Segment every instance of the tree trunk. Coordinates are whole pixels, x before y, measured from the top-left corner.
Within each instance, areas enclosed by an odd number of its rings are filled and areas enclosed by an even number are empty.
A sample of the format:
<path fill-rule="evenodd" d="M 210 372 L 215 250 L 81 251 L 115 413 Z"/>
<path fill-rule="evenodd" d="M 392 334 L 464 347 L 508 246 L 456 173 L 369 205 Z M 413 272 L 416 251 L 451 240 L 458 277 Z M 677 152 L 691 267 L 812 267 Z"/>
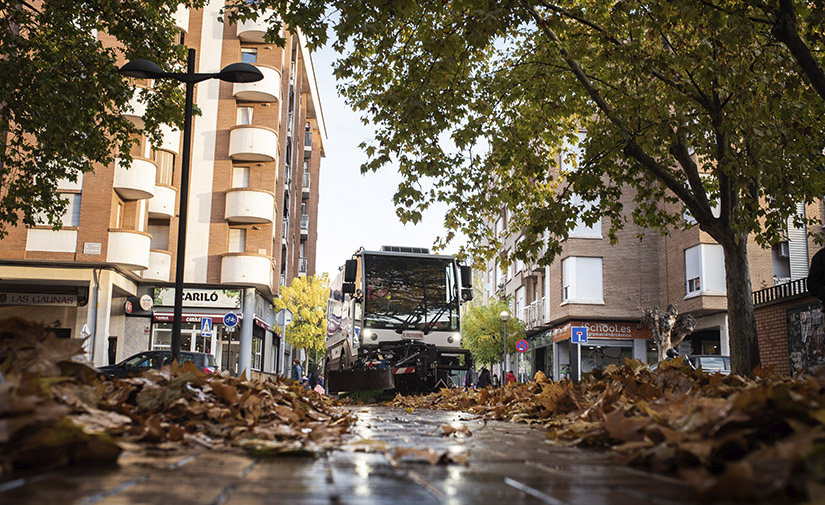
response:
<path fill-rule="evenodd" d="M 725 261 L 727 301 L 727 308 L 729 323 L 729 337 L 732 372 L 741 375 L 750 375 L 760 361 L 752 294 L 752 287 L 749 269 L 747 246 L 747 235 L 741 234 L 732 236 L 722 243 Z"/>

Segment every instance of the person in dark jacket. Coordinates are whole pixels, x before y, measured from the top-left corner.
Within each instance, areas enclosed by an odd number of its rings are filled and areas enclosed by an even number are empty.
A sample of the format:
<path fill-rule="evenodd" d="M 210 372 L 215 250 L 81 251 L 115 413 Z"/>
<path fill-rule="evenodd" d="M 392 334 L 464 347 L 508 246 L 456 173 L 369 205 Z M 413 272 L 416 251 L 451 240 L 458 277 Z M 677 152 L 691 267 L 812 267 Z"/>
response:
<path fill-rule="evenodd" d="M 307 389 L 314 389 L 318 382 L 319 377 L 318 374 L 318 368 L 317 364 L 312 364 L 310 368 L 309 374 L 307 380 Z"/>
<path fill-rule="evenodd" d="M 484 366 L 481 370 L 478 376 L 477 385 L 478 388 L 483 388 L 488 387 L 492 385 L 492 383 L 489 370 Z"/>
<path fill-rule="evenodd" d="M 825 248 L 818 251 L 812 258 L 807 281 L 807 288 L 809 293 L 819 299 L 825 305 L 825 252 Z"/>

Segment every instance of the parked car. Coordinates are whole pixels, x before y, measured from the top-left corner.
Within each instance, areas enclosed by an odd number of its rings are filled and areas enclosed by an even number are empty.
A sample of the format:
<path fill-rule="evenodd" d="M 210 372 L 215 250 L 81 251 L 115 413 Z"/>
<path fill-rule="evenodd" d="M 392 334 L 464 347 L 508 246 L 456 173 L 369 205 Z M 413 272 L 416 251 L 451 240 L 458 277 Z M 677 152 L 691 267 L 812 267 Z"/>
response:
<path fill-rule="evenodd" d="M 142 352 L 132 356 L 114 365 L 103 366 L 96 369 L 99 373 L 107 378 L 120 378 L 138 374 L 148 369 L 158 369 L 172 362 L 172 355 L 171 351 L 159 350 Z M 180 354 L 180 360 L 181 364 L 191 362 L 207 373 L 215 373 L 217 369 L 214 356 L 206 353 L 182 351 Z"/>
<path fill-rule="evenodd" d="M 692 355 L 688 357 L 696 369 L 697 368 L 701 367 L 704 372 L 711 373 L 720 373 L 727 376 L 731 372 L 730 357 L 728 356 L 716 355 Z"/>

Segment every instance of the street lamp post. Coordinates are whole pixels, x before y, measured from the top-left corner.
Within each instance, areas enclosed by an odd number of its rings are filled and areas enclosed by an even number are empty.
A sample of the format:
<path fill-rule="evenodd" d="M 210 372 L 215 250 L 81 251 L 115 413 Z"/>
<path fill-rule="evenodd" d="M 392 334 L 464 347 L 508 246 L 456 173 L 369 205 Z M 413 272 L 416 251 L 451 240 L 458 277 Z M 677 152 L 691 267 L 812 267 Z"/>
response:
<path fill-rule="evenodd" d="M 505 382 L 506 372 L 508 371 L 510 366 L 509 361 L 509 356 L 507 350 L 507 322 L 510 317 L 509 311 L 503 310 L 500 314 L 500 319 L 503 323 L 504 347 L 503 346 L 504 351 L 503 368 L 501 372 L 501 378 L 500 384 L 504 386 Z"/>
<path fill-rule="evenodd" d="M 191 135 L 194 89 L 196 83 L 215 78 L 229 82 L 256 82 L 263 79 L 262 72 L 252 65 L 245 63 L 230 64 L 217 73 L 195 73 L 195 50 L 190 48 L 188 52 L 186 73 L 165 72 L 154 62 L 142 59 L 135 60 L 127 63 L 120 68 L 119 73 L 124 76 L 145 79 L 172 79 L 185 83 L 185 111 L 183 135 L 183 150 L 181 164 L 181 179 L 176 264 L 174 311 L 171 341 L 171 349 L 174 359 L 178 360 L 180 351 L 185 248 L 188 208 L 189 176 L 191 145 Z"/>

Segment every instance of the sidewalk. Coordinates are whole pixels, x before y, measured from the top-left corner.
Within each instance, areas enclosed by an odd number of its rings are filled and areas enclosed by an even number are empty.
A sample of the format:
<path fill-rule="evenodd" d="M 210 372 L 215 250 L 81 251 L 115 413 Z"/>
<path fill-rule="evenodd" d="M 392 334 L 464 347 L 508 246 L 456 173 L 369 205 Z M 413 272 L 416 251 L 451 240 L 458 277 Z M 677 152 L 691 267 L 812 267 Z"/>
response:
<path fill-rule="evenodd" d="M 257 459 L 237 451 L 188 450 L 184 452 L 126 451 L 115 470 L 74 469 L 33 476 L 0 484 L 0 502 L 12 504 L 110 504 L 187 504 L 230 505 L 276 503 L 305 504 L 507 504 L 545 503 L 555 505 L 668 505 L 705 503 L 680 481 L 613 464 L 606 453 L 554 446 L 544 441 L 544 431 L 520 424 L 479 421 L 466 414 L 418 409 L 412 412 L 386 407 L 352 407 L 359 420 L 352 432 L 347 450 L 337 450 L 320 457 L 288 457 Z M 434 455 L 461 462 L 431 465 L 423 451 L 407 454 L 393 450 L 398 447 L 421 450 L 432 449 Z M 442 425 L 449 425 L 459 431 L 446 437 Z M 459 432 L 469 428 L 471 437 Z"/>

